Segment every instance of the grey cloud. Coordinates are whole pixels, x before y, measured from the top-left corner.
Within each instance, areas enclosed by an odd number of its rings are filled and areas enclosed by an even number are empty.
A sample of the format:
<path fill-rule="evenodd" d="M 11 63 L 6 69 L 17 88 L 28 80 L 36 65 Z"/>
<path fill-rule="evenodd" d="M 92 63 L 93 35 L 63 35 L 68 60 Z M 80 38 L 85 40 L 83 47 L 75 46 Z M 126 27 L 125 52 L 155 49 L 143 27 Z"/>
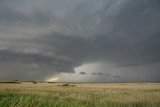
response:
<path fill-rule="evenodd" d="M 102 76 L 104 74 L 102 73 L 94 72 L 90 74 L 95 75 L 97 75 Z"/>
<path fill-rule="evenodd" d="M 28 53 L 16 52 L 8 50 L 1 50 L 0 53 L 0 60 L 1 64 L 3 61 L 3 63 L 8 62 L 23 63 L 21 64 L 32 65 L 29 67 L 35 67 L 34 65 L 36 64 L 38 67 L 41 66 L 45 65 L 46 67 L 43 69 L 46 71 L 46 75 L 43 74 L 43 76 L 47 76 L 48 75 L 46 70 L 49 70 L 49 72 L 54 71 L 55 73 L 62 72 L 74 72 L 73 68 L 71 68 L 75 65 L 74 64 L 72 61 L 66 60 L 66 59 L 62 57 L 58 57 L 58 56 L 56 57 L 46 56 L 39 54 L 32 54 Z M 23 72 L 28 72 L 24 70 L 25 71 L 20 71 Z M 18 70 L 18 67 L 17 68 Z"/>
<path fill-rule="evenodd" d="M 160 2 L 157 0 L 152 1 L 144 0 L 106 0 L 68 0 L 45 0 L 47 1 L 39 0 L 18 0 L 12 1 L 0 0 L 0 46 L 5 49 L 0 49 L 0 62 L 4 61 L 10 63 L 15 62 L 25 64 L 37 64 L 41 66 L 45 65 L 46 70 L 50 71 L 42 74 L 43 75 L 50 75 L 50 72 L 56 73 L 61 72 L 74 72 L 74 68 L 78 67 L 85 63 L 101 62 L 110 63 L 116 68 L 122 69 L 125 67 L 131 68 L 140 66 L 145 69 L 147 65 L 158 64 L 160 61 L 160 30 L 159 32 L 160 24 Z M 102 75 L 107 73 L 105 72 L 101 74 L 95 70 L 95 74 Z M 158 68 L 153 72 L 158 72 L 159 68 Z M 8 69 L 1 74 L 5 74 Z M 22 72 L 27 73 L 27 69 Z M 42 76 L 38 76 L 37 78 L 42 78 Z"/>
<path fill-rule="evenodd" d="M 86 75 L 86 72 L 80 72 L 80 75 Z"/>
<path fill-rule="evenodd" d="M 46 56 L 44 56 L 36 54 L 28 54 L 19 52 L 15 52 L 10 50 L 1 50 L 0 53 L 0 60 L 3 61 L 17 61 L 24 62 L 25 60 L 25 63 L 31 63 L 35 62 L 39 63 L 43 62 L 47 63 L 51 63 L 53 59 L 53 58 Z"/>
<path fill-rule="evenodd" d="M 113 78 L 117 78 L 120 79 L 120 76 L 116 75 L 114 75 Z"/>
<path fill-rule="evenodd" d="M 110 76 L 110 74 L 106 74 L 106 76 Z"/>

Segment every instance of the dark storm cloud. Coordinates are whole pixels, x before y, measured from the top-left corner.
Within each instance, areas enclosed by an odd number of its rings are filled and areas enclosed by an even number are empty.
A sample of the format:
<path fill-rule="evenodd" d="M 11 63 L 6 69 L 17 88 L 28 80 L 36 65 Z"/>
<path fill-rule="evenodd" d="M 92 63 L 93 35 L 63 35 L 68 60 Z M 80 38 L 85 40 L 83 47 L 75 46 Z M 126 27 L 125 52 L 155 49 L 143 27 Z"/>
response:
<path fill-rule="evenodd" d="M 0 62 L 7 62 L 5 66 L 10 65 L 14 62 L 18 64 L 31 64 L 41 66 L 40 68 L 35 68 L 33 67 L 36 72 L 32 77 L 39 79 L 43 79 L 43 76 L 48 76 L 52 73 L 67 72 L 74 72 L 74 68 L 80 66 L 84 63 L 101 62 L 109 63 L 113 64 L 115 68 L 134 67 L 141 65 L 141 67 L 145 68 L 145 66 L 160 63 L 160 19 L 160 4 L 159 0 L 140 0 L 90 0 L 26 0 L 0 0 Z M 23 67 L 25 65 L 21 65 L 22 67 L 18 67 L 13 70 L 2 68 L 5 70 L 0 72 L 8 79 L 17 78 L 24 73 L 26 79 L 31 78 L 27 72 L 28 70 L 25 66 L 23 71 L 19 72 Z M 9 73 L 7 72 L 14 72 L 15 77 Z M 156 68 L 154 72 L 158 72 L 160 68 Z M 37 75 L 38 70 L 41 76 L 33 76 Z M 40 72 L 43 65 L 44 71 Z"/>
<path fill-rule="evenodd" d="M 44 56 L 37 54 L 30 54 L 18 52 L 16 52 L 9 50 L 0 50 L 0 61 L 18 61 L 26 63 L 35 63 L 33 62 L 41 63 L 42 62 L 50 64 L 52 63 L 53 59 L 52 57 Z"/>
<path fill-rule="evenodd" d="M 19 78 L 24 79 L 29 79 L 28 76 L 30 76 L 27 72 L 31 71 L 34 75 L 31 76 L 35 77 L 36 78 L 29 77 L 32 79 L 37 79 L 37 77 L 45 79 L 45 77 L 49 75 L 54 73 L 67 72 L 74 72 L 73 67 L 75 63 L 71 61 L 67 60 L 64 59 L 66 58 L 59 57 L 61 58 L 56 57 L 46 56 L 39 54 L 32 53 L 27 53 L 17 52 L 9 50 L 1 50 L 0 53 L 0 63 L 2 64 L 6 63 L 11 69 L 4 72 L 7 74 L 7 73 L 11 75 L 11 72 L 14 72 L 10 78 L 12 79 L 12 76 L 15 80 L 19 75 L 14 78 L 14 76 L 13 75 L 22 74 L 20 75 L 23 75 Z M 9 63 L 14 63 L 16 67 L 13 69 L 12 69 L 12 65 L 8 64 Z M 38 70 L 41 74 L 40 77 L 37 73 Z M 20 73 L 19 72 L 19 68 L 21 69 Z M 6 78 L 2 76 L 1 78 Z M 1 66 L 1 70 L 3 70 L 2 68 Z M 30 71 L 26 71 L 27 70 L 28 70 Z M 35 74 L 33 73 L 36 72 Z M 20 63 L 20 67 L 19 65 Z M 24 76 L 23 74 L 24 72 Z M 6 77 L 8 77 L 7 75 Z M 23 68 L 25 69 L 22 69 Z M 41 71 L 42 70 L 44 71 Z M 15 74 L 16 73 L 18 74 Z"/>

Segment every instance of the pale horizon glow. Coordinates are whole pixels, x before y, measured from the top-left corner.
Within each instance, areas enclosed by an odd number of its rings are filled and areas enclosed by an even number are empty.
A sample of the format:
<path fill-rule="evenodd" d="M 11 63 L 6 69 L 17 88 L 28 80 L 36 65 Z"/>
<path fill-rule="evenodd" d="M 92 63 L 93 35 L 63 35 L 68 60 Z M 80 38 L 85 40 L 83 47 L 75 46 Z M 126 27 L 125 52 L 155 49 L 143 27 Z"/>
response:
<path fill-rule="evenodd" d="M 45 80 L 48 82 L 56 82 L 60 79 L 57 77 L 53 77 Z"/>

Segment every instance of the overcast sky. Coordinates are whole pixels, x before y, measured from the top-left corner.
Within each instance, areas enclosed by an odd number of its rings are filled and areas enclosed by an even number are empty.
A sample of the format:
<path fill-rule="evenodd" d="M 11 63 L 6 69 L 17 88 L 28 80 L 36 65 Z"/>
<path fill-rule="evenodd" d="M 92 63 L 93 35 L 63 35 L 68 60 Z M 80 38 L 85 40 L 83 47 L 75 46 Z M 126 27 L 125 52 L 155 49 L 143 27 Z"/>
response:
<path fill-rule="evenodd" d="M 51 79 L 60 81 L 87 82 L 160 82 L 160 0 L 0 0 L 0 80 L 46 80 Z"/>

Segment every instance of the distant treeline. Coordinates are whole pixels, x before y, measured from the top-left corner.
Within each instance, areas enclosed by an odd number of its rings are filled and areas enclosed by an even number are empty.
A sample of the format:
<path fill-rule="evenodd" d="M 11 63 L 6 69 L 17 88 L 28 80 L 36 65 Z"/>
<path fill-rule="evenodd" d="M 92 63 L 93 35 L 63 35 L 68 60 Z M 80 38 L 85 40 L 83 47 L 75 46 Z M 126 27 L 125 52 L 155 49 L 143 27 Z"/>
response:
<path fill-rule="evenodd" d="M 0 83 L 6 83 L 17 84 L 21 84 L 21 81 L 0 81 Z"/>

